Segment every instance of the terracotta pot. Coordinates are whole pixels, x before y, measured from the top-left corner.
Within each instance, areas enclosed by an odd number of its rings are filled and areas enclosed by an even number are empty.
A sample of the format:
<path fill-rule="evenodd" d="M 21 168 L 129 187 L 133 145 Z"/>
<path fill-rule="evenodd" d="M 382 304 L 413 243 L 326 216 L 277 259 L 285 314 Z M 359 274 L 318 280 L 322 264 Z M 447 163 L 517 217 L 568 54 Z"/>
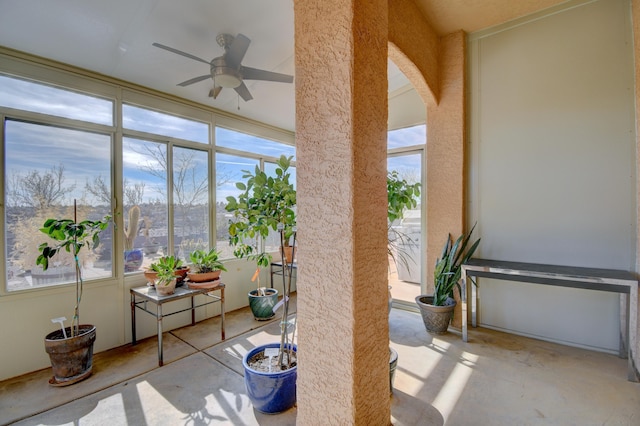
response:
<path fill-rule="evenodd" d="M 155 271 L 148 269 L 144 270 L 144 275 L 148 282 L 151 286 L 155 285 L 155 282 L 157 278 L 157 274 Z M 175 271 L 175 274 L 177 278 L 177 284 L 181 283 L 188 274 L 189 267 L 183 267 Z"/>
<path fill-rule="evenodd" d="M 45 338 L 45 350 L 49 355 L 53 372 L 53 376 L 48 382 L 54 386 L 67 386 L 78 382 L 88 377 L 92 374 L 92 365 L 93 347 L 96 337 L 96 327 L 92 325 L 79 325 L 79 334 L 73 337 L 64 338 L 63 330 L 57 330 L 48 334 Z M 71 327 L 65 327 L 66 336 L 71 336 Z"/>
<path fill-rule="evenodd" d="M 213 281 L 220 278 L 221 273 L 220 269 L 216 271 L 209 272 L 203 273 L 188 273 L 187 276 L 190 281 L 195 282 L 202 282 Z"/>
<path fill-rule="evenodd" d="M 285 246 L 287 247 L 284 247 L 284 253 L 286 262 L 290 264 L 293 263 L 293 247 L 289 246 Z"/>

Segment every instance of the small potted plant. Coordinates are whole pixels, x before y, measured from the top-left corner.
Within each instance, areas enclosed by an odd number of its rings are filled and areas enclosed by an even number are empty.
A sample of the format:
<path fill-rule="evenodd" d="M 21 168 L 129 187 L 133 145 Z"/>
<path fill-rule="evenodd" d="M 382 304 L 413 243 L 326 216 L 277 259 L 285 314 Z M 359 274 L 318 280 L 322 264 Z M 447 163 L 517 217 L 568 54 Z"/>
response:
<path fill-rule="evenodd" d="M 202 282 L 213 281 L 219 278 L 222 271 L 228 271 L 219 259 L 221 251 L 213 248 L 208 251 L 201 249 L 194 250 L 189 256 L 190 260 L 192 264 L 190 270 L 187 274 L 188 279 L 193 282 Z"/>
<path fill-rule="evenodd" d="M 176 280 L 176 285 L 181 283 L 184 279 L 189 271 L 189 267 L 183 265 L 182 259 L 172 256 L 163 256 L 148 266 L 150 267 L 144 272 L 145 279 L 147 278 L 149 285 L 156 285 L 160 273 L 170 268 Z"/>
<path fill-rule="evenodd" d="M 42 243 L 39 247 L 40 254 L 35 262 L 46 271 L 49 266 L 49 260 L 58 253 L 63 251 L 71 253 L 74 259 L 76 276 L 76 299 L 71 326 L 65 328 L 62 322 L 65 318 L 58 318 L 63 328 L 48 334 L 45 338 L 45 350 L 49 354 L 54 376 L 48 382 L 54 386 L 67 386 L 78 382 L 90 376 L 92 372 L 92 364 L 93 346 L 96 336 L 96 329 L 94 325 L 80 323 L 80 306 L 83 290 L 83 278 L 79 255 L 84 247 L 88 251 L 96 249 L 100 243 L 99 234 L 107 228 L 111 219 L 109 215 L 100 220 L 93 221 L 89 220 L 77 221 L 77 207 L 74 199 L 74 219 L 47 219 L 40 231 L 55 241 L 53 245 L 49 242 Z"/>
<path fill-rule="evenodd" d="M 163 256 L 157 260 L 157 261 L 150 265 L 150 269 L 155 273 L 154 283 L 156 290 L 159 295 L 169 295 L 174 293 L 178 279 L 181 275 L 182 267 L 182 262 L 179 258 L 172 256 Z"/>
<path fill-rule="evenodd" d="M 435 291 L 433 295 L 419 295 L 415 299 L 421 313 L 427 332 L 437 334 L 446 334 L 456 303 L 453 292 L 456 287 L 460 290 L 461 265 L 471 257 L 480 243 L 480 239 L 477 240 L 467 249 L 475 224 L 467 234 L 463 234 L 454 242 L 449 234 L 447 238 L 441 256 L 437 259 L 434 274 Z"/>

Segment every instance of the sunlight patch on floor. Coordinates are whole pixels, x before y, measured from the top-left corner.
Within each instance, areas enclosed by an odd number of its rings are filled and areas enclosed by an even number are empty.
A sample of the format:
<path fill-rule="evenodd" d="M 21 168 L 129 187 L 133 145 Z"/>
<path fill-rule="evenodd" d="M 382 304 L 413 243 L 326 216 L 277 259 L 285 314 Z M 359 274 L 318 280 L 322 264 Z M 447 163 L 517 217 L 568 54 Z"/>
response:
<path fill-rule="evenodd" d="M 473 367 L 477 362 L 478 356 L 467 352 L 463 352 L 460 357 L 466 361 L 457 363 L 432 404 L 441 414 L 446 422 L 449 416 L 453 411 L 473 371 Z"/>

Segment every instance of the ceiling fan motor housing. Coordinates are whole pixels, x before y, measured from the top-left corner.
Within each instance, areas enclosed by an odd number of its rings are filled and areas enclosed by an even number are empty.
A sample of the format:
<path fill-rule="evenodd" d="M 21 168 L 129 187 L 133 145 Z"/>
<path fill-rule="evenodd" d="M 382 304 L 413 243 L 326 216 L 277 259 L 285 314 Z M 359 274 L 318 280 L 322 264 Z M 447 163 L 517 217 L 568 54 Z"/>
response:
<path fill-rule="evenodd" d="M 216 86 L 227 88 L 237 88 L 242 82 L 242 78 L 238 70 L 238 69 L 228 66 L 224 57 L 221 56 L 212 60 L 211 65 L 211 74 Z"/>

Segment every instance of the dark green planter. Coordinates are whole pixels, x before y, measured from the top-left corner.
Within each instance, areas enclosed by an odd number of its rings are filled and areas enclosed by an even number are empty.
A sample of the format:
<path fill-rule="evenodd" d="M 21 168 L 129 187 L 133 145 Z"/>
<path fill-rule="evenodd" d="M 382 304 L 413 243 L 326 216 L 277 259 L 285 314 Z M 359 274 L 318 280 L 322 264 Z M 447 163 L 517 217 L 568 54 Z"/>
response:
<path fill-rule="evenodd" d="M 274 306 L 278 303 L 278 290 L 271 288 L 262 288 L 260 294 L 259 294 L 257 289 L 253 290 L 248 293 L 249 305 L 253 313 L 255 319 L 261 321 L 271 319 L 275 314 L 273 311 Z"/>

